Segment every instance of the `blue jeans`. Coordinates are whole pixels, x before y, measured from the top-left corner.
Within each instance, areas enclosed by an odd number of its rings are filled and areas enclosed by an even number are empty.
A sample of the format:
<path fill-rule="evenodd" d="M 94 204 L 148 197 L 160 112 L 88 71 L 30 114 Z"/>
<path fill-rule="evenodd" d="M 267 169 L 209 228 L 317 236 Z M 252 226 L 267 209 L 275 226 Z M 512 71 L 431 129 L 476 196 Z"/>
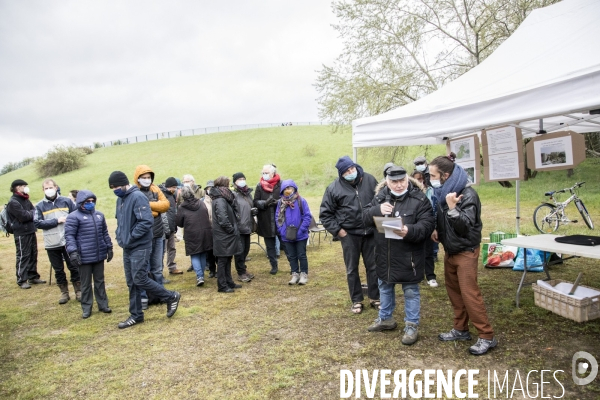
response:
<path fill-rule="evenodd" d="M 165 289 L 163 286 L 152 280 L 148 276 L 148 265 L 151 252 L 150 248 L 144 249 L 123 249 L 123 259 L 126 282 L 129 289 L 129 302 L 130 300 L 129 310 L 131 317 L 138 321 L 142 321 L 144 317 L 141 301 L 141 290 L 149 292 L 163 302 L 167 302 L 173 299 L 174 293 Z"/>
<path fill-rule="evenodd" d="M 191 263 L 194 270 L 196 272 L 197 278 L 204 278 L 204 274 L 206 266 L 207 261 L 207 255 L 206 251 L 201 253 L 193 254 L 190 256 L 191 260 Z"/>
<path fill-rule="evenodd" d="M 293 242 L 285 242 L 286 255 L 291 267 L 291 273 L 299 273 L 301 272 L 308 273 L 308 262 L 306 252 L 307 239 L 299 241 Z"/>
<path fill-rule="evenodd" d="M 405 317 L 403 321 L 418 324 L 420 319 L 420 290 L 419 285 L 415 283 L 416 284 L 402 284 L 405 300 Z M 396 305 L 395 296 L 395 283 L 387 283 L 378 278 L 381 307 L 379 311 L 379 317 L 383 320 L 391 318 Z"/>
<path fill-rule="evenodd" d="M 162 273 L 163 265 L 163 256 L 164 242 L 163 238 L 154 238 L 152 242 L 152 246 L 148 266 L 148 271 L 152 279 L 159 284 L 163 286 L 163 277 Z M 146 299 L 148 298 L 145 292 L 146 291 L 142 291 L 142 298 Z"/>

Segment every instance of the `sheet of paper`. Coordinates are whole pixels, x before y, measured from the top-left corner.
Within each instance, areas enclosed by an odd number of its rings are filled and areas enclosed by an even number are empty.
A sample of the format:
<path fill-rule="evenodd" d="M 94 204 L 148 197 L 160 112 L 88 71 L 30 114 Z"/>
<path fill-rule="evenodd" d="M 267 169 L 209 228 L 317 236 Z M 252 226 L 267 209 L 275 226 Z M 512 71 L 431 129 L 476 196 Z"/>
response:
<path fill-rule="evenodd" d="M 387 219 L 382 223 L 382 227 L 384 228 L 385 233 L 385 237 L 391 239 L 403 239 L 403 238 L 392 231 L 397 230 L 403 229 L 402 228 L 403 224 L 402 223 L 402 219 L 400 218 L 389 218 L 391 219 Z"/>

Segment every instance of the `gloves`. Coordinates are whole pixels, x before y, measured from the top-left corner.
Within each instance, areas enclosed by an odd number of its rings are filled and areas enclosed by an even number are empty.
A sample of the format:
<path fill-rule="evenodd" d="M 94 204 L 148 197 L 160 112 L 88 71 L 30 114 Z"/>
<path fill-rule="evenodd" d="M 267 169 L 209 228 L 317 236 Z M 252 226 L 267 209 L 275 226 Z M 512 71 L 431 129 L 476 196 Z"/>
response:
<path fill-rule="evenodd" d="M 81 263 L 81 259 L 79 253 L 76 251 L 75 251 L 71 253 L 70 252 L 69 256 L 71 264 L 75 267 L 78 268 L 82 265 Z"/>
<path fill-rule="evenodd" d="M 113 257 L 113 249 L 111 248 L 109 248 L 107 254 L 107 263 L 111 261 Z"/>
<path fill-rule="evenodd" d="M 251 208 L 251 216 L 255 216 L 258 215 L 258 209 L 256 207 L 252 207 L 254 208 Z"/>
<path fill-rule="evenodd" d="M 267 202 L 265 203 L 267 207 L 269 207 L 276 204 L 277 202 L 277 200 L 272 197 L 271 197 L 265 201 Z"/>

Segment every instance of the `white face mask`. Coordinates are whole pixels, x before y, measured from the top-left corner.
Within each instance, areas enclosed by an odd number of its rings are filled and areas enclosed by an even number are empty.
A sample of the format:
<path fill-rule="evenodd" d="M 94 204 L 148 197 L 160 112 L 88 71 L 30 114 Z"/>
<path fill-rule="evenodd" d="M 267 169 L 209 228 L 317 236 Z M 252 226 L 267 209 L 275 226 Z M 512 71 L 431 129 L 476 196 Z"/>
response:
<path fill-rule="evenodd" d="M 390 191 L 394 196 L 399 197 L 403 195 L 407 192 L 407 189 L 406 189 L 399 193 L 394 191 L 390 189 Z"/>
<path fill-rule="evenodd" d="M 270 178 L 270 174 L 268 173 L 264 173 L 263 172 L 262 177 L 265 180 L 269 180 Z"/>
<path fill-rule="evenodd" d="M 23 193 L 25 194 L 29 194 L 30 190 L 28 186 L 27 186 L 23 189 Z"/>
<path fill-rule="evenodd" d="M 139 178 L 138 181 L 139 184 L 144 187 L 149 187 L 151 185 L 152 181 L 150 178 Z"/>
<path fill-rule="evenodd" d="M 47 198 L 54 198 L 56 194 L 56 189 L 50 188 L 48 190 L 47 188 L 44 192 Z"/>
<path fill-rule="evenodd" d="M 415 167 L 416 170 L 420 172 L 424 172 L 426 170 L 426 166 L 424 165 L 419 165 Z"/>
<path fill-rule="evenodd" d="M 238 187 L 242 188 L 246 186 L 246 181 L 241 179 L 237 181 L 236 184 Z"/>
<path fill-rule="evenodd" d="M 184 183 L 184 187 L 189 187 L 192 185 L 189 183 Z"/>
<path fill-rule="evenodd" d="M 441 180 L 430 180 L 431 186 L 434 188 L 438 188 L 442 186 L 441 182 L 439 181 Z"/>

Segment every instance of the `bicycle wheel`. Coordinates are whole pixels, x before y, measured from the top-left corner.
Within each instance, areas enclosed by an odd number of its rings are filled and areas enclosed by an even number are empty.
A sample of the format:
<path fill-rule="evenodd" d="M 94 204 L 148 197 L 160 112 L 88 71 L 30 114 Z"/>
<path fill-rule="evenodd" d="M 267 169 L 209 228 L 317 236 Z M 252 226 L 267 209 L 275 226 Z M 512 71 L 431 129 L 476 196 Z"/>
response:
<path fill-rule="evenodd" d="M 582 217 L 589 229 L 594 229 L 594 225 L 592 220 L 582 200 L 580 199 L 579 199 L 575 201 L 575 203 Z"/>
<path fill-rule="evenodd" d="M 549 204 L 541 204 L 535 209 L 533 218 L 536 229 L 542 234 L 555 232 L 558 228 L 559 224 L 559 219 L 555 207 Z"/>

